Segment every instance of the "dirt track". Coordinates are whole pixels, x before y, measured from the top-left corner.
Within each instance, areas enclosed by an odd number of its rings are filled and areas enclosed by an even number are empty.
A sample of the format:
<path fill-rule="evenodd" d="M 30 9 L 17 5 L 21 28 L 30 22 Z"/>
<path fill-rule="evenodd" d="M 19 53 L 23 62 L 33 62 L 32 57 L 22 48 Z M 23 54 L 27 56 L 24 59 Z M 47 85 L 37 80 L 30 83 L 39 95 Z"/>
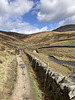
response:
<path fill-rule="evenodd" d="M 36 100 L 34 99 L 33 90 L 31 86 L 30 79 L 29 79 L 26 67 L 23 61 L 21 60 L 23 59 L 19 56 L 21 55 L 17 55 L 18 66 L 17 71 L 17 81 L 15 86 L 15 90 L 14 88 L 13 93 L 9 100 Z"/>

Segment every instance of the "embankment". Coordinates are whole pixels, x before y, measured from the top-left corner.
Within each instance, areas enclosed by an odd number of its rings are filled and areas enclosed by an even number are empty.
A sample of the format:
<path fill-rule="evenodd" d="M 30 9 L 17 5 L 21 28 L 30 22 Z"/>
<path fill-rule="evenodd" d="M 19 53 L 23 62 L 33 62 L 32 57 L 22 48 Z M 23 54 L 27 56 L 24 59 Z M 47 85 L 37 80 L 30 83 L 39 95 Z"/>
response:
<path fill-rule="evenodd" d="M 11 96 L 12 92 L 12 91 L 14 88 L 15 82 L 16 84 L 17 70 L 17 64 L 16 55 L 14 50 L 6 49 L 7 50 L 2 51 L 4 50 L 0 51 L 0 62 L 1 60 L 0 67 L 0 100 L 8 100 L 9 96 Z"/>
<path fill-rule="evenodd" d="M 49 67 L 44 63 L 43 62 L 32 55 L 28 53 L 24 52 L 28 57 L 31 63 L 32 63 L 32 67 L 34 71 L 35 71 L 37 76 L 38 76 L 38 81 L 40 84 L 41 89 L 42 89 L 45 94 L 45 100 L 75 100 L 75 83 L 71 82 L 64 76 L 59 73 L 58 73 L 51 68 Z"/>

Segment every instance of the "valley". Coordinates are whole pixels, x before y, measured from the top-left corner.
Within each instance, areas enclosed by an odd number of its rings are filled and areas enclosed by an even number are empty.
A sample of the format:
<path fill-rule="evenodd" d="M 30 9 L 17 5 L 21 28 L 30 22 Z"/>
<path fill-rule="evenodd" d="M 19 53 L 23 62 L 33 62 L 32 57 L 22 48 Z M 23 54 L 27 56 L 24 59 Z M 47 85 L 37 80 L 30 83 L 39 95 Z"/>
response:
<path fill-rule="evenodd" d="M 21 86 L 20 88 L 22 92 L 20 95 L 24 95 L 25 98 L 26 94 L 28 99 L 29 96 L 29 100 L 60 100 L 60 97 L 62 97 L 62 99 L 61 100 L 75 100 L 75 57 L 75 34 L 74 25 L 72 26 L 64 26 L 63 27 L 52 31 L 42 32 L 34 34 L 27 35 L 25 34 L 20 34 L 12 32 L 4 32 L 0 31 L 0 100 L 17 100 L 16 98 L 21 98 L 19 100 L 27 100 L 26 98 L 22 99 L 21 96 L 19 97 L 19 90 L 17 87 Z M 20 75 L 18 74 L 18 63 L 21 63 L 23 61 L 24 66 L 20 66 L 20 64 L 19 65 L 20 67 L 24 67 L 23 71 L 24 73 L 23 77 L 21 80 L 22 74 L 23 74 L 21 69 L 20 68 L 19 71 L 21 70 Z M 24 87 L 24 83 L 25 84 L 28 86 L 28 90 L 25 88 L 23 88 L 24 90 L 23 92 L 22 90 L 22 86 Z M 32 92 L 28 92 L 29 94 L 25 93 L 31 89 Z M 17 57 L 20 57 L 21 61 L 17 60 Z M 18 91 L 18 93 L 15 95 L 14 91 Z M 20 86 L 19 81 L 21 81 L 22 82 Z M 25 69 L 24 65 L 28 67 Z M 24 82 L 23 84 L 23 79 L 25 79 Z M 53 85 L 54 83 L 54 87 L 53 89 Z M 56 94 L 56 93 L 57 92 L 59 95 Z M 55 91 L 56 88 L 56 91 L 55 93 L 54 90 Z M 47 81 L 46 83 L 44 82 Z M 18 84 L 17 86 L 15 85 Z M 55 94 L 55 99 L 54 97 Z"/>

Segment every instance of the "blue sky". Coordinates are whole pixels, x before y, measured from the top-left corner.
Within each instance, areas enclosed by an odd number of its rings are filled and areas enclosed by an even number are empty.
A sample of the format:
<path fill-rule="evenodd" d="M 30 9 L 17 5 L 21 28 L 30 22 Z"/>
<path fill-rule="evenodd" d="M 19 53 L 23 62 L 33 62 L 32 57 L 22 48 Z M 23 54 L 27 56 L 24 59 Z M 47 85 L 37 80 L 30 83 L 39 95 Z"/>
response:
<path fill-rule="evenodd" d="M 75 24 L 75 0 L 0 0 L 0 30 L 8 31 L 12 31 L 22 33 L 28 34 L 40 32 L 45 31 L 49 31 L 58 27 L 69 24 Z"/>

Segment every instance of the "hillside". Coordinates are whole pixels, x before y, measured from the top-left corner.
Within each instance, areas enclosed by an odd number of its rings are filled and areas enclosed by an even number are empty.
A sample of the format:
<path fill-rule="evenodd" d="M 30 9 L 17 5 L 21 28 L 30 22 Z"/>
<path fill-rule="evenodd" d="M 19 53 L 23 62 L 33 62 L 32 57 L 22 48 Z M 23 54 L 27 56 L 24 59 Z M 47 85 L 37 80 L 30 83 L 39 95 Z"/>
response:
<path fill-rule="evenodd" d="M 23 47 L 24 43 L 23 41 L 19 39 L 19 36 L 22 34 L 18 35 L 18 33 L 11 33 L 13 34 L 9 33 L 9 34 L 6 32 L 2 32 L 4 31 L 0 32 L 0 44 L 5 46 L 6 47 L 12 48 L 13 46 L 14 49 L 20 47 L 20 46 Z"/>
<path fill-rule="evenodd" d="M 23 35 L 16 33 L 11 33 L 13 34 L 6 32 L 0 32 L 0 100 L 6 100 L 6 98 L 8 98 L 12 93 L 12 91 L 14 87 L 16 81 L 17 75 L 17 62 L 16 55 L 18 54 L 18 50 L 21 49 L 25 48 L 25 45 L 23 41 L 18 38 Z"/>
<path fill-rule="evenodd" d="M 65 59 L 69 59 L 69 61 L 71 57 L 72 58 L 74 59 L 75 58 L 73 53 L 74 53 L 75 43 L 75 36 L 74 25 L 69 25 L 65 25 L 67 26 L 62 26 L 62 28 L 67 30 L 68 29 L 72 29 L 72 26 L 73 26 L 73 30 L 72 31 L 70 30 L 71 31 L 61 32 L 52 31 L 48 32 L 50 31 L 46 32 L 42 32 L 34 34 L 27 35 L 10 32 L 0 32 L 0 44 L 6 46 L 10 47 L 10 48 L 14 47 L 12 48 L 22 48 L 20 49 L 27 48 L 28 50 L 32 50 L 36 49 L 41 53 L 43 52 L 45 54 L 53 56 L 53 55 L 57 57 L 58 58 Z M 63 31 L 61 30 L 63 29 L 59 28 L 55 30 L 61 29 L 59 30 Z M 60 49 L 62 50 L 58 50 L 58 48 Z M 70 52 L 74 52 L 71 54 Z M 49 50 L 48 51 L 48 52 L 45 51 Z M 55 51 L 55 52 L 52 51 L 56 50 Z M 60 51 L 59 52 L 59 53 L 56 52 Z M 67 52 L 68 50 L 69 52 Z M 65 53 L 66 52 L 68 53 Z"/>
<path fill-rule="evenodd" d="M 71 24 L 73 25 L 68 25 L 62 26 L 52 31 L 62 32 L 69 31 L 75 31 L 75 24 Z"/>
<path fill-rule="evenodd" d="M 42 47 L 55 46 L 75 46 L 75 31 L 61 32 L 56 32 L 52 31 L 50 32 L 44 32 L 32 35 L 31 35 L 24 39 L 23 37 L 23 41 L 24 40 L 26 45 L 28 45 L 28 47 L 33 49 L 36 48 Z"/>
<path fill-rule="evenodd" d="M 4 34 L 0 32 L 0 100 L 4 100 L 5 98 L 9 96 L 8 93 L 11 93 L 12 85 L 12 83 L 14 87 L 14 83 L 15 81 L 13 80 L 16 80 L 16 73 L 17 75 L 16 71 L 17 73 L 16 65 L 17 67 L 16 55 L 16 51 L 15 53 L 16 47 L 13 47 L 15 46 L 11 44 L 14 43 L 18 43 L 19 41 L 19 40 L 15 38 Z M 10 41 L 10 45 L 9 43 Z"/>
<path fill-rule="evenodd" d="M 23 36 L 23 41 L 25 41 L 25 45 L 30 49 L 28 50 L 34 50 L 35 49 L 41 53 L 47 54 L 49 57 L 49 55 L 53 56 L 53 55 L 57 57 L 57 58 L 66 59 L 70 59 L 68 60 L 73 59 L 75 58 L 74 54 L 75 54 L 74 52 L 75 48 L 75 31 L 70 31 L 62 32 L 50 31 L 52 32 L 47 31 L 49 32 L 43 32 L 35 34 L 29 35 L 26 39 L 25 37 L 25 40 Z M 71 26 L 70 24 L 69 26 Z M 63 27 L 65 27 L 64 25 Z"/>
<path fill-rule="evenodd" d="M 58 32 L 54 31 L 48 32 L 50 31 L 46 32 L 43 32 L 35 34 L 29 35 L 26 39 L 25 37 L 25 40 L 23 36 L 23 41 L 25 41 L 25 46 L 27 46 L 28 47 L 27 52 L 28 52 L 35 56 L 39 58 L 51 67 L 55 70 L 64 75 L 70 76 L 74 71 L 75 73 L 74 67 L 71 65 L 74 65 L 75 59 L 75 31 Z M 75 80 L 74 77 L 73 79 L 74 73 L 72 77 L 71 75 L 71 77 L 73 81 Z M 34 49 L 35 50 L 37 50 L 35 51 L 39 53 L 35 53 Z M 64 61 L 64 63 L 61 62 Z M 72 64 L 69 63 L 73 62 L 72 63 Z M 63 73 L 62 71 L 63 69 Z M 66 68 L 68 69 L 65 69 Z"/>
<path fill-rule="evenodd" d="M 9 35 L 14 37 L 19 38 L 27 37 L 28 35 L 20 33 L 14 32 L 10 32 L 0 31 L 0 33 L 2 33 L 9 36 Z"/>
<path fill-rule="evenodd" d="M 20 79 L 20 80 L 18 79 L 18 83 L 21 80 L 22 81 L 21 85 L 17 83 L 17 85 L 21 86 L 21 90 L 20 92 L 18 88 L 18 93 L 22 93 L 23 88 L 22 88 L 23 86 L 26 92 L 24 93 L 27 93 L 27 88 L 26 90 L 25 84 L 27 84 L 29 86 L 27 82 L 27 80 L 28 79 L 29 81 L 28 74 L 30 75 L 32 86 L 35 87 L 34 90 L 35 91 L 37 90 L 42 92 L 43 93 L 36 92 L 36 98 L 40 98 L 40 95 L 43 95 L 44 99 L 42 100 L 48 100 L 44 98 L 46 97 L 44 96 L 50 96 L 49 92 L 55 91 L 55 89 L 51 91 L 50 90 L 50 88 L 48 92 L 45 88 L 42 87 L 42 82 L 45 85 L 44 81 L 46 81 L 47 75 L 46 76 L 47 71 L 46 72 L 42 71 L 40 62 L 42 61 L 42 64 L 49 68 L 50 68 L 63 77 L 65 77 L 67 77 L 70 82 L 72 82 L 71 81 L 75 83 L 75 34 L 74 25 L 66 25 L 68 26 L 64 26 L 53 31 L 43 32 L 28 35 L 24 34 L 10 32 L 6 32 L 0 31 L 0 71 L 1 69 L 0 74 L 0 100 L 8 100 L 8 99 L 12 93 L 12 91 L 14 88 L 16 81 L 16 80 L 18 76 Z M 40 75 L 44 75 L 45 77 L 40 80 L 40 83 L 39 81 L 39 77 L 40 77 L 37 70 L 36 69 L 36 66 L 38 66 L 38 63 L 37 62 L 39 58 L 39 66 L 39 73 L 45 73 Z M 34 61 L 33 58 L 28 59 L 27 55 L 27 53 L 31 55 L 36 59 L 37 59 L 35 66 L 34 65 Z M 19 67 L 20 74 L 17 76 L 17 61 L 19 63 Z M 27 75 L 26 75 L 27 71 L 25 74 L 24 71 L 26 71 L 26 65 L 27 67 L 28 73 Z M 28 78 L 24 81 L 23 77 L 24 78 L 27 77 Z M 55 79 L 51 79 L 55 82 L 56 85 L 56 81 L 53 80 Z M 25 66 L 23 61 L 25 61 Z M 35 67 L 33 71 L 33 65 L 34 67 Z M 60 82 L 64 81 L 64 79 L 61 81 Z M 38 99 L 36 100 L 40 100 L 42 99 Z M 51 83 L 51 81 L 49 78 L 48 81 L 49 79 Z M 15 58 L 19 57 L 18 58 L 18 59 Z M 23 97 L 26 95 L 22 96 Z M 26 51 L 26 54 L 25 53 Z M 21 77 L 20 76 L 21 74 Z M 55 76 L 56 78 L 56 75 Z M 44 79 L 46 80 L 43 80 Z M 17 95 L 18 97 L 18 94 Z M 54 96 L 55 98 L 55 95 Z M 16 99 L 16 96 L 15 97 Z"/>

